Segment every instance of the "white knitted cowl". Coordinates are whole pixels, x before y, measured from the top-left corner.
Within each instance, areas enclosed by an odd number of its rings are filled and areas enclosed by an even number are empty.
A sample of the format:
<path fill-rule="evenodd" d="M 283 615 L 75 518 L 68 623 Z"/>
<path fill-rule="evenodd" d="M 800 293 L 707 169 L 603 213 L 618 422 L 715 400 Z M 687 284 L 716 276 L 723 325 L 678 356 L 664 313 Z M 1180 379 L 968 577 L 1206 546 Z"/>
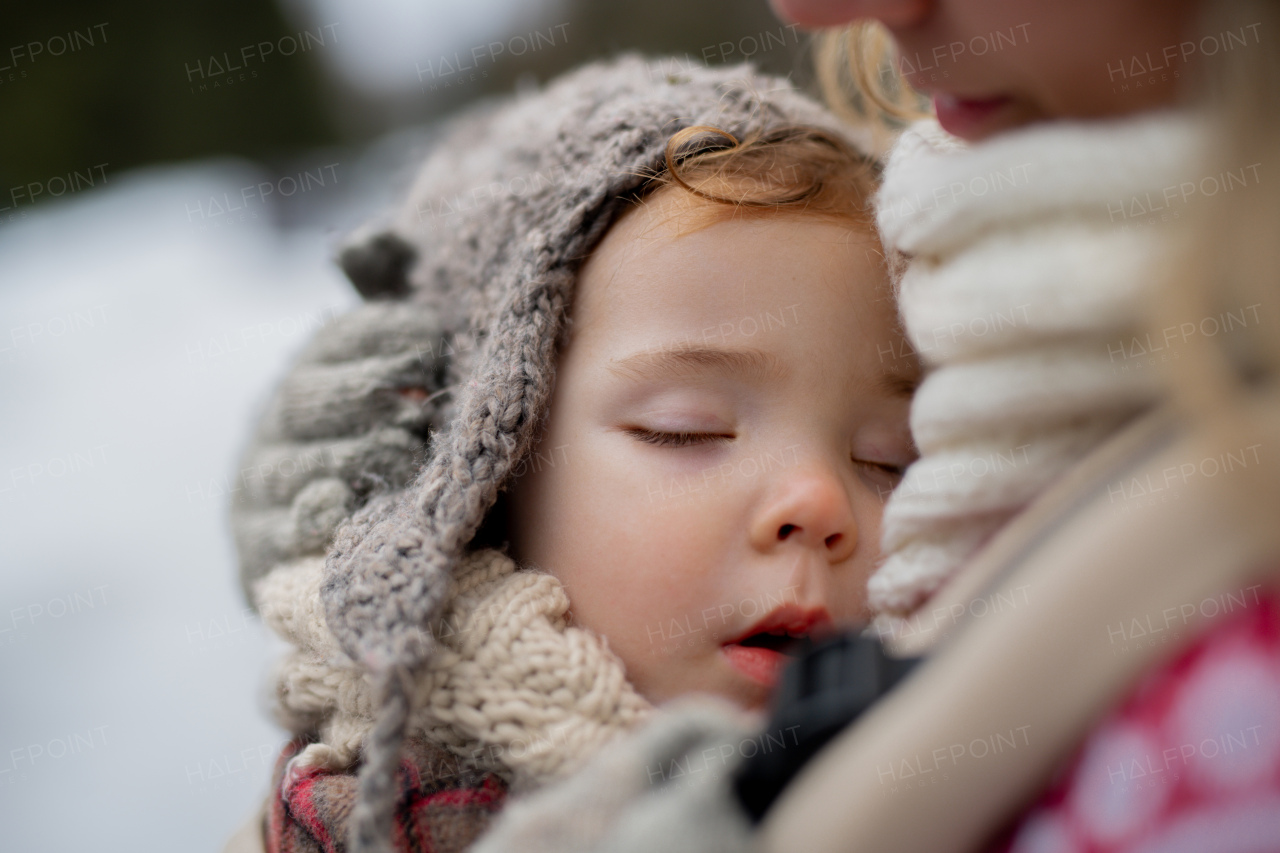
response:
<path fill-rule="evenodd" d="M 440 649 L 419 677 L 408 733 L 449 749 L 471 766 L 498 773 L 519 791 L 568 775 L 613 737 L 640 724 L 653 709 L 626 679 L 624 666 L 600 635 L 570 624 L 568 599 L 562 584 L 548 572 L 517 568 L 511 559 L 495 549 L 478 549 L 467 554 L 455 573 L 442 623 L 435 630 Z M 320 556 L 278 568 L 254 584 L 256 596 L 264 622 L 293 647 L 276 669 L 276 714 L 294 732 L 318 731 L 320 738 L 294 759 L 294 766 L 317 765 L 340 771 L 357 759 L 363 739 L 373 727 L 377 708 L 370 678 L 344 654 L 327 627 L 320 597 L 324 560 Z"/>
<path fill-rule="evenodd" d="M 921 454 L 887 502 L 882 531 L 883 563 L 869 581 L 870 602 L 884 623 L 917 607 L 994 533 L 1064 471 L 1160 395 L 1159 360 L 1175 357 L 1177 341 L 1149 336 L 1143 329 L 1143 301 L 1169 241 L 1178 239 L 1188 205 L 1210 190 L 1195 167 L 1201 138 L 1191 114 L 1162 112 L 1111 122 L 1041 124 L 966 147 L 927 119 L 906 131 L 891 154 L 877 201 L 877 221 L 887 250 L 904 253 L 909 259 L 899 284 L 900 309 L 907 335 L 930 370 L 914 400 L 910 423 Z"/>

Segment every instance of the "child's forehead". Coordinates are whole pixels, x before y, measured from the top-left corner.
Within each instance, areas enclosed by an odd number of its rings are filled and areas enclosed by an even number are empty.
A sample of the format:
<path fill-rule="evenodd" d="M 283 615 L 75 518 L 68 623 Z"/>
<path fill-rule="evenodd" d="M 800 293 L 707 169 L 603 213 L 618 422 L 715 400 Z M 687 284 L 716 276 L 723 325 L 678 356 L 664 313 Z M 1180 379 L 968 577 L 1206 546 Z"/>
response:
<path fill-rule="evenodd" d="M 804 334 L 824 340 L 847 334 L 846 325 L 893 324 L 897 318 L 878 242 L 857 223 L 789 212 L 774 216 L 730 217 L 689 227 L 684 220 L 714 203 L 667 197 L 637 209 L 615 227 L 581 271 L 572 309 L 574 338 L 593 338 L 592 346 L 617 351 L 624 340 L 633 348 L 640 342 L 662 348 L 679 339 L 723 337 L 722 329 L 735 327 L 738 343 Z"/>
<path fill-rule="evenodd" d="M 593 254 L 634 248 L 634 244 L 661 242 L 672 243 L 712 229 L 713 235 L 701 242 L 715 244 L 728 231 L 712 227 L 729 222 L 756 233 L 762 240 L 779 239 L 777 226 L 817 227 L 834 225 L 841 241 L 872 244 L 880 251 L 878 235 L 867 221 L 851 210 L 848 216 L 809 212 L 793 208 L 764 209 L 734 205 L 702 198 L 679 187 L 664 187 L 633 202 L 614 222 Z"/>

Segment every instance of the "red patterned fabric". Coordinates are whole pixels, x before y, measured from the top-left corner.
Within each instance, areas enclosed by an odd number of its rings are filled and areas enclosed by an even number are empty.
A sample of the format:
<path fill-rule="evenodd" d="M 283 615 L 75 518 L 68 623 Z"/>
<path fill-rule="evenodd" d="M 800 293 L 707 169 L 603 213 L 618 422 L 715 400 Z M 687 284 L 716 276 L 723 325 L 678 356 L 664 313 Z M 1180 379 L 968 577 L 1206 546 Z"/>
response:
<path fill-rule="evenodd" d="M 397 779 L 400 792 L 396 806 L 393 836 L 395 850 L 416 853 L 461 853 L 477 840 L 506 799 L 507 787 L 498 776 L 465 769 L 457 758 L 441 748 L 413 738 L 406 744 Z M 348 820 L 356 799 L 357 769 L 341 772 L 309 767 L 300 770 L 288 769 L 288 761 L 308 743 L 303 737 L 289 743 L 278 758 L 273 778 L 273 796 L 266 816 L 265 839 L 266 853 L 338 853 L 345 850 Z"/>
<path fill-rule="evenodd" d="M 1280 596 L 1260 585 L 1198 604 L 1201 614 L 1216 617 L 1210 628 L 1173 661 L 1144 676 L 1129 696 L 1094 729 L 1055 783 L 993 849 L 1006 853 L 1272 853 L 1280 850 Z M 1113 627 L 1113 643 L 1161 642 L 1159 635 L 1176 629 L 1181 612 Z"/>

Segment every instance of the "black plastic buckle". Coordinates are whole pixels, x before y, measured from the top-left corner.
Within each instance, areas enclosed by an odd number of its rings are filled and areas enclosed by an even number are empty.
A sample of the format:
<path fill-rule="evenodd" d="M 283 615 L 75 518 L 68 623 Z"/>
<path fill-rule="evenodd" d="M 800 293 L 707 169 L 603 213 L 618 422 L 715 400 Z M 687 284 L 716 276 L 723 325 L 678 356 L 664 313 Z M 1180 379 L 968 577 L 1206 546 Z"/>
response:
<path fill-rule="evenodd" d="M 846 632 L 817 644 L 805 639 L 800 656 L 783 670 L 772 707 L 771 720 L 762 738 L 778 738 L 784 747 L 758 752 L 738 767 L 733 782 L 736 795 L 754 824 L 758 824 L 774 801 L 810 758 L 908 674 L 922 658 L 889 658 L 876 638 Z"/>

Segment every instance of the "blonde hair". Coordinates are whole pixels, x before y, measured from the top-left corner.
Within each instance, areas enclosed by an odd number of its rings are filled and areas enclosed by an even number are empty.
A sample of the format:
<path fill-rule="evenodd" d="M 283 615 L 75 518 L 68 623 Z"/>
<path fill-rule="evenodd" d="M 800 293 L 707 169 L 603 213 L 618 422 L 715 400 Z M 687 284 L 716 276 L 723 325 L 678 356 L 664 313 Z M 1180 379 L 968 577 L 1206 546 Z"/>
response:
<path fill-rule="evenodd" d="M 1152 308 L 1156 320 L 1164 324 L 1191 316 L 1210 316 L 1223 305 L 1260 304 L 1274 312 L 1280 273 L 1280 247 L 1275 240 L 1280 231 L 1280 189 L 1263 181 L 1226 199 L 1221 193 L 1204 199 L 1193 212 L 1194 237 L 1171 268 L 1160 297 Z M 1206 175 L 1268 161 L 1280 147 L 1280 56 L 1260 45 L 1254 50 L 1242 49 L 1207 57 L 1195 100 L 1209 109 L 1215 130 L 1203 167 Z M 1195 336 L 1193 356 L 1177 370 L 1185 380 L 1179 387 L 1190 410 L 1222 405 L 1262 379 L 1274 380 L 1280 367 L 1280 336 L 1274 328 L 1269 335 L 1256 324 L 1220 337 Z M 1251 0 L 1206 3 L 1206 26 L 1215 26 L 1244 17 L 1262 23 L 1261 31 L 1275 33 L 1280 27 L 1280 3 Z"/>
<path fill-rule="evenodd" d="M 932 114 L 928 100 L 909 86 L 901 73 L 896 46 L 888 30 L 876 20 L 856 21 L 847 27 L 822 31 L 815 37 L 815 71 L 820 90 L 829 107 L 847 121 L 857 126 L 869 127 L 875 135 L 878 149 L 885 147 L 906 123 Z"/>
<path fill-rule="evenodd" d="M 1261 320 L 1211 336 L 1193 335 L 1186 343 L 1185 355 L 1168 366 L 1175 405 L 1205 428 L 1211 440 L 1224 447 L 1247 446 L 1260 424 L 1250 403 L 1280 404 L 1280 246 L 1280 184 L 1263 181 L 1241 192 L 1204 198 L 1191 212 L 1191 237 L 1168 260 L 1148 309 L 1152 331 L 1248 307 L 1261 307 Z M 1214 129 L 1205 160 L 1200 164 L 1206 175 L 1269 161 L 1280 148 L 1280 54 L 1273 45 L 1260 44 L 1250 49 L 1233 50 L 1206 57 L 1192 93 L 1193 102 L 1208 112 Z M 1280 30 L 1280 4 L 1271 0 L 1208 0 L 1202 8 L 1203 32 L 1217 32 L 1233 22 L 1248 20 L 1273 38 Z M 1251 515 L 1260 524 L 1274 525 L 1274 511 L 1280 507 L 1280 483 L 1256 477 L 1233 496 L 1241 513 Z"/>

